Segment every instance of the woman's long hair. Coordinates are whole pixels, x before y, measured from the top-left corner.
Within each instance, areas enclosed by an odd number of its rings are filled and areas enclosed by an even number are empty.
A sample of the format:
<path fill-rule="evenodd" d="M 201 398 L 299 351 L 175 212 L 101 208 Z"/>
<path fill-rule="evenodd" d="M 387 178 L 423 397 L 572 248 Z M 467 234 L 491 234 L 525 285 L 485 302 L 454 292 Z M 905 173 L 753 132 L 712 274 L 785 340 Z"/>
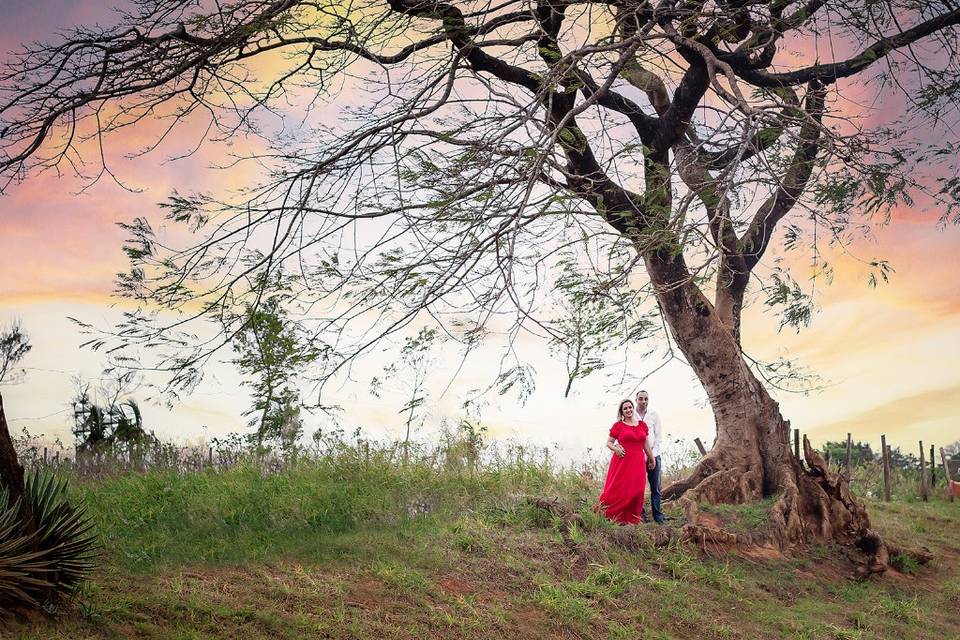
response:
<path fill-rule="evenodd" d="M 633 408 L 634 404 L 633 401 L 628 398 L 623 400 L 619 403 L 617 415 L 619 420 L 623 420 L 622 408 L 624 404 L 629 403 Z"/>

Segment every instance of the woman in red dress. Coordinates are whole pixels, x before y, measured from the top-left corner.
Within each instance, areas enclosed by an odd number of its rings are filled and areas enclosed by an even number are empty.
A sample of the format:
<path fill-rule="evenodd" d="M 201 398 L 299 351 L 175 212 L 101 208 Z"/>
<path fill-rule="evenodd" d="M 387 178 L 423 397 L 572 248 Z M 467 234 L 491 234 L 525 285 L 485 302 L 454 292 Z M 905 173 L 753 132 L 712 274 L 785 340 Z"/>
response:
<path fill-rule="evenodd" d="M 599 499 L 600 509 L 609 520 L 622 524 L 635 524 L 641 521 L 648 466 L 655 466 L 655 460 L 647 440 L 648 430 L 647 425 L 636 417 L 633 402 L 629 400 L 623 400 L 618 411 L 618 420 L 610 429 L 607 448 L 613 452 L 603 490 Z"/>

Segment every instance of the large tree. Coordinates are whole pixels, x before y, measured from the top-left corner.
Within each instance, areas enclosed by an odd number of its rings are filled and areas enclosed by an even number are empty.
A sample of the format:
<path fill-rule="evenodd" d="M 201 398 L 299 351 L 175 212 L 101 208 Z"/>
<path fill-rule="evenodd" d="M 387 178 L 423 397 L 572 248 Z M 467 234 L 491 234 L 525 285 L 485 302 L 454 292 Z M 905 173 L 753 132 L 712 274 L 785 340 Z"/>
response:
<path fill-rule="evenodd" d="M 158 347 L 178 386 L 193 383 L 207 357 L 238 332 L 236 307 L 264 296 L 254 285 L 280 269 L 297 271 L 299 287 L 289 295 L 310 309 L 325 380 L 395 331 L 428 313 L 471 350 L 489 324 L 512 314 L 508 333 L 524 328 L 575 348 L 570 380 L 593 367 L 576 349 L 597 342 L 578 338 L 576 332 L 608 330 L 612 341 L 635 336 L 644 324 L 636 294 L 651 293 L 677 348 L 703 384 L 716 417 L 716 443 L 689 478 L 666 491 L 687 504 L 691 535 L 705 535 L 695 522 L 699 500 L 738 502 L 779 495 L 770 517 L 785 543 L 818 536 L 856 542 L 885 555 L 864 510 L 807 445 L 807 467 L 790 452 L 789 426 L 741 345 L 741 317 L 749 295 L 768 275 L 767 300 L 785 304 L 788 321 L 807 319 L 802 293 L 788 276 L 763 262 L 779 228 L 789 246 L 816 237 L 842 241 L 852 228 L 923 190 L 935 196 L 950 216 L 958 191 L 947 138 L 924 145 L 918 132 L 951 118 L 960 83 L 957 50 L 960 10 L 952 1 L 756 0 L 702 1 L 430 0 L 237 0 L 213 4 L 183 0 L 130 0 L 118 26 L 81 28 L 50 44 L 30 45 L 9 63 L 0 79 L 1 189 L 35 170 L 76 166 L 80 157 L 102 160 L 106 135 L 154 117 L 190 125 L 216 139 L 258 136 L 250 155 L 265 168 L 263 182 L 232 195 L 176 194 L 166 203 L 170 217 L 190 225 L 198 235 L 191 245 L 165 248 L 145 219 L 129 225 L 131 270 L 119 283 L 124 294 L 183 313 L 172 323 L 141 310 L 116 332 L 124 342 Z M 564 287 L 593 324 L 574 323 L 573 340 L 563 340 L 547 282 L 562 270 Z M 224 324 L 218 338 L 187 339 L 183 322 L 190 317 L 216 318 Z M 528 370 L 518 365 L 500 372 L 500 388 L 528 381 Z M 863 106 L 879 99 L 906 105 L 894 117 Z M 923 162 L 939 163 L 929 179 L 916 179 Z M 601 312 L 620 319 L 615 325 L 594 321 Z"/>

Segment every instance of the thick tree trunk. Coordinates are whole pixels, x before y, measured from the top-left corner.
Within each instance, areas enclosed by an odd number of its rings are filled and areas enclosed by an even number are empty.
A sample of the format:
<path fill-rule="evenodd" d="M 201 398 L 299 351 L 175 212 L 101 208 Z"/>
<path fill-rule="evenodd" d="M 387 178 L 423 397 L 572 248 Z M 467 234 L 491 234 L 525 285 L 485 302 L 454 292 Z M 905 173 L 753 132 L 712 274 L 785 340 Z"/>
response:
<path fill-rule="evenodd" d="M 25 533 L 33 533 L 36 528 L 31 508 L 25 494 L 24 475 L 24 469 L 19 463 L 6 420 L 3 404 L 2 394 L 0 394 L 0 484 L 8 493 L 10 504 L 19 503 L 20 518 Z"/>
<path fill-rule="evenodd" d="M 698 503 L 740 503 L 771 496 L 780 496 L 771 508 L 769 534 L 781 547 L 817 538 L 859 545 L 872 556 L 870 570 L 879 570 L 886 564 L 886 549 L 871 528 L 866 510 L 852 496 L 843 478 L 830 472 L 818 454 L 805 442 L 806 469 L 792 453 L 789 440 L 790 424 L 781 416 L 778 405 L 753 374 L 741 351 L 737 334 L 684 273 L 682 263 L 658 252 L 646 256 L 647 268 L 655 284 L 657 297 L 672 334 L 705 389 L 715 415 L 717 435 L 713 447 L 689 477 L 665 489 L 664 498 L 679 499 L 686 509 L 692 536 L 703 538 L 703 528 L 697 523 Z M 730 534 L 713 532 L 721 538 Z"/>

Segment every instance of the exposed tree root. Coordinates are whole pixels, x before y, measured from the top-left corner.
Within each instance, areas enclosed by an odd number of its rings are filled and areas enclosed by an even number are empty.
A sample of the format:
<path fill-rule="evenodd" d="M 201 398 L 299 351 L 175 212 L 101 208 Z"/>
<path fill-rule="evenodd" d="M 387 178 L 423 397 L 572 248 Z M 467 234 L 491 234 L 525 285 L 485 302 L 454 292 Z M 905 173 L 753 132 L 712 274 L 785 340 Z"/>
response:
<path fill-rule="evenodd" d="M 926 565 L 933 559 L 934 555 L 930 550 L 924 547 L 919 549 L 915 548 L 907 548 L 895 546 L 891 544 L 887 544 L 887 549 L 891 559 L 897 556 L 901 556 L 910 558 L 919 565 Z"/>
<path fill-rule="evenodd" d="M 789 512 L 792 523 L 788 527 L 801 527 L 797 509 L 789 506 L 792 502 L 782 497 L 770 512 L 770 526 L 764 530 L 745 533 L 735 533 L 724 528 L 716 517 L 700 511 L 698 502 L 686 498 L 688 522 L 679 527 L 646 527 L 624 526 L 601 531 L 605 543 L 631 552 L 667 547 L 677 543 L 694 544 L 706 551 L 734 551 L 749 557 L 776 555 L 788 548 L 785 536 L 777 534 L 778 522 Z M 908 557 L 918 564 L 927 564 L 934 556 L 926 549 L 910 549 L 887 546 L 875 531 L 869 530 L 851 545 L 867 556 L 868 562 L 861 562 L 854 575 L 860 579 L 887 570 L 889 558 L 899 555 Z M 527 497 L 527 503 L 548 513 L 555 518 L 564 544 L 572 554 L 589 553 L 589 549 L 582 549 L 572 532 L 574 528 L 587 526 L 581 515 L 556 498 Z M 787 509 L 777 508 L 782 502 Z"/>
<path fill-rule="evenodd" d="M 716 516 L 701 511 L 700 504 L 743 504 L 763 497 L 763 478 L 758 466 L 743 463 L 729 454 L 713 451 L 705 457 L 688 478 L 669 487 L 663 494 L 677 500 L 684 510 L 686 522 L 681 527 L 620 527 L 604 533 L 609 542 L 622 548 L 635 550 L 681 542 L 693 543 L 706 549 L 735 548 L 741 551 L 761 549 L 785 551 L 791 547 L 815 540 L 831 540 L 858 550 L 864 555 L 857 575 L 863 577 L 886 571 L 893 556 L 905 556 L 920 564 L 926 564 L 932 557 L 929 551 L 889 546 L 871 526 L 867 509 L 851 494 L 845 478 L 829 470 L 823 459 L 804 437 L 803 448 L 806 468 L 792 456 L 778 468 L 777 500 L 770 508 L 766 527 L 744 533 L 728 531 Z M 557 517 L 564 544 L 574 552 L 578 547 L 571 533 L 572 527 L 585 525 L 580 515 L 559 501 L 530 497 L 528 503 Z"/>
<path fill-rule="evenodd" d="M 697 486 L 706 478 L 714 474 L 720 470 L 715 452 L 711 451 L 697 464 L 690 476 L 684 479 L 679 480 L 662 490 L 661 495 L 663 500 L 673 500 L 679 498 L 689 491 Z"/>
<path fill-rule="evenodd" d="M 724 529 L 720 523 L 712 522 L 701 513 L 700 504 L 739 504 L 759 499 L 762 495 L 762 477 L 758 469 L 746 464 L 722 465 L 731 460 L 721 452 L 713 451 L 701 461 L 689 477 L 668 487 L 663 493 L 664 497 L 678 500 L 684 511 L 687 522 L 679 531 L 683 539 L 703 545 L 775 545 L 781 550 L 814 540 L 830 540 L 859 549 L 866 557 L 859 574 L 864 576 L 885 571 L 893 555 L 908 556 L 921 565 L 930 560 L 931 554 L 926 550 L 896 548 L 889 546 L 871 526 L 868 513 L 862 504 L 850 493 L 849 486 L 843 477 L 830 471 L 820 454 L 812 448 L 808 440 L 804 438 L 803 451 L 807 469 L 795 458 L 783 462 L 777 472 L 779 497 L 769 511 L 767 527 L 761 531 L 738 535 Z"/>
<path fill-rule="evenodd" d="M 750 501 L 762 497 L 762 480 L 757 472 L 745 466 L 735 466 L 715 472 L 704 478 L 682 497 L 693 501 L 720 504 L 738 504 Z"/>

